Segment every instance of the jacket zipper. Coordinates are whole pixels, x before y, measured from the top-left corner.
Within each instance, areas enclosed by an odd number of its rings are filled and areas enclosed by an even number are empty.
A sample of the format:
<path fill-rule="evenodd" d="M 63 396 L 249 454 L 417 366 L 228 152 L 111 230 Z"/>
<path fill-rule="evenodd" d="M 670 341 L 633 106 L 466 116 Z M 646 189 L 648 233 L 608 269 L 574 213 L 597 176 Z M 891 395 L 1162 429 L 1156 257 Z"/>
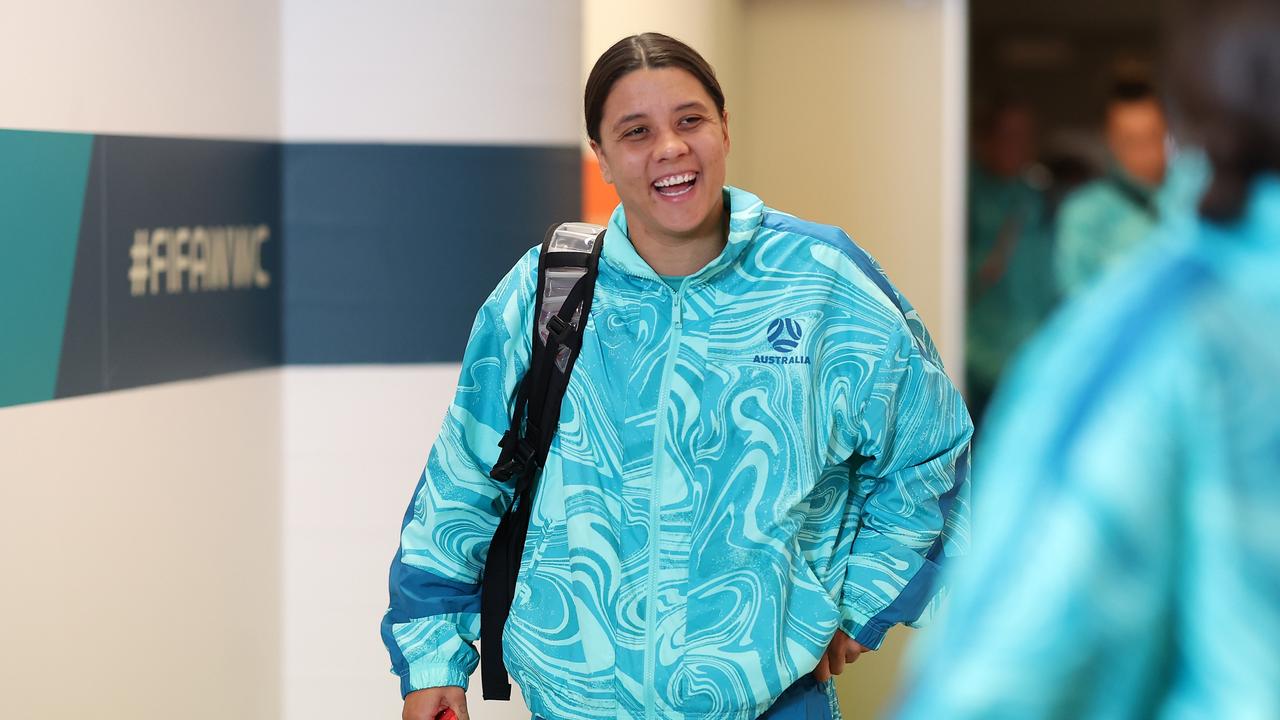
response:
<path fill-rule="evenodd" d="M 657 586 L 660 554 L 658 545 L 660 524 L 659 480 L 658 467 L 662 457 L 666 431 L 665 414 L 670 386 L 670 377 L 674 367 L 682 332 L 682 295 L 684 282 L 675 292 L 673 304 L 673 329 L 665 361 L 657 411 L 653 455 L 653 480 L 650 493 L 649 531 L 650 535 L 649 564 L 649 578 L 646 602 L 645 681 L 645 705 L 647 718 L 656 718 L 656 651 L 655 647 Z"/>

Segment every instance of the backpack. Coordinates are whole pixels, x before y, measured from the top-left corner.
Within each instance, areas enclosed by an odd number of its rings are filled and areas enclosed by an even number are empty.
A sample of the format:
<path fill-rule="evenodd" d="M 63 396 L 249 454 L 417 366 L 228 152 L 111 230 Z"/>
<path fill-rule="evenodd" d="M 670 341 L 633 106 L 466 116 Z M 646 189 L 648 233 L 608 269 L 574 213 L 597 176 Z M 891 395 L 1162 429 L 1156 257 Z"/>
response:
<path fill-rule="evenodd" d="M 482 582 L 481 605 L 482 682 L 484 699 L 509 700 L 511 690 L 503 658 L 503 632 L 512 604 L 537 481 L 558 426 L 563 398 L 581 346 L 591 305 L 605 229 L 597 225 L 576 222 L 554 225 L 547 231 L 540 254 L 529 367 L 519 385 L 509 428 L 500 442 L 501 452 L 489 475 L 496 480 L 515 483 L 513 501 L 503 515 L 489 547 Z"/>

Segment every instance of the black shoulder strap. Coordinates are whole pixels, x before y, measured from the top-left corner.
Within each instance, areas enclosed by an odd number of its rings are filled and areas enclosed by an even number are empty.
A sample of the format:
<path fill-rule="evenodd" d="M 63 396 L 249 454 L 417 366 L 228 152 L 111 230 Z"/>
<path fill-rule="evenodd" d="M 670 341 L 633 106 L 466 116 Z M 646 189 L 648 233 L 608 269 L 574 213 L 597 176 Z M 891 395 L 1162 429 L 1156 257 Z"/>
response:
<path fill-rule="evenodd" d="M 490 474 L 496 480 L 515 483 L 512 503 L 503 515 L 489 547 L 482 583 L 481 608 L 481 650 L 483 698 L 509 701 L 510 687 L 503 658 L 502 634 L 512 605 L 538 475 L 557 429 L 563 398 L 581 346 L 591 305 L 605 230 L 599 226 L 582 223 L 566 223 L 550 227 L 541 248 L 531 344 L 530 364 L 519 386 L 509 428 L 500 442 L 501 453 Z"/>

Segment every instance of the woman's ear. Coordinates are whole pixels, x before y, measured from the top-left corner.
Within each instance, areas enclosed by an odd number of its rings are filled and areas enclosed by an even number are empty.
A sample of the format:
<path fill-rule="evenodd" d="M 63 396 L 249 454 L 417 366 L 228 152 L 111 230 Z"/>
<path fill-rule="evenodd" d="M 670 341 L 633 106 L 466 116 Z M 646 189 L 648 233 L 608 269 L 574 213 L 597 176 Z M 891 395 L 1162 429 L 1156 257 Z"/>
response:
<path fill-rule="evenodd" d="M 590 139 L 589 144 L 595 156 L 604 181 L 609 184 L 613 184 L 613 182 L 606 158 L 602 149 L 596 141 Z"/>
<path fill-rule="evenodd" d="M 730 149 L 729 118 L 729 114 L 727 110 L 723 110 L 722 113 L 722 128 L 724 152 L 727 155 Z"/>

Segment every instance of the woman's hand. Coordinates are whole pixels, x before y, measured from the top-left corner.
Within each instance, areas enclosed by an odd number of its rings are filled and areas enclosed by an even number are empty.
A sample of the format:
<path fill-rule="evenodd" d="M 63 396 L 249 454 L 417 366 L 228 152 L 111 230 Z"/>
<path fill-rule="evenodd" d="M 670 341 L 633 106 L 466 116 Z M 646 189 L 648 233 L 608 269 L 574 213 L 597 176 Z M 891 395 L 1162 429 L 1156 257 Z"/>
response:
<path fill-rule="evenodd" d="M 834 676 L 842 673 L 846 664 L 854 662 L 861 654 L 870 650 L 849 636 L 841 630 L 837 630 L 827 650 L 813 672 L 815 678 L 820 682 L 824 682 Z"/>
<path fill-rule="evenodd" d="M 402 716 L 403 720 L 435 720 L 448 710 L 452 710 L 459 720 L 469 720 L 464 689 L 460 687 L 450 686 L 424 689 L 412 692 L 406 696 Z"/>

